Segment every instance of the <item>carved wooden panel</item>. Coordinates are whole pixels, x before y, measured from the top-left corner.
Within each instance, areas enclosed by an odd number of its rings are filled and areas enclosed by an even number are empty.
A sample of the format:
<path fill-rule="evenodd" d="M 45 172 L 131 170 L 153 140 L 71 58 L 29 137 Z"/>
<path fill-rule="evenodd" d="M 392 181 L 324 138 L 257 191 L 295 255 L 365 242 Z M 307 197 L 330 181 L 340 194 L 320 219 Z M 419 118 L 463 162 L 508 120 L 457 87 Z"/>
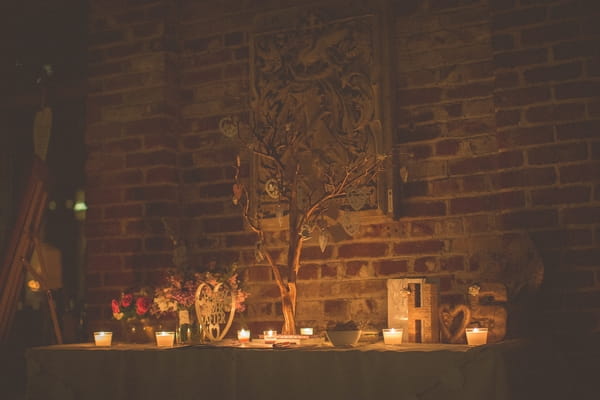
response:
<path fill-rule="evenodd" d="M 294 151 L 288 156 L 299 162 L 301 170 L 297 199 L 300 208 L 309 204 L 328 190 L 324 177 L 344 173 L 344 168 L 365 151 L 371 154 L 391 153 L 391 112 L 384 119 L 385 109 L 382 105 L 385 93 L 390 87 L 387 78 L 389 71 L 383 38 L 382 8 L 350 1 L 333 6 L 316 8 L 300 8 L 263 16 L 255 21 L 256 31 L 252 36 L 251 53 L 252 126 L 269 140 L 275 135 L 279 136 L 274 146 L 288 146 L 294 141 Z M 271 160 L 264 157 L 256 160 L 253 170 L 254 189 L 262 208 L 258 211 L 262 216 L 281 217 L 286 208 L 284 192 L 287 188 L 280 184 L 285 179 L 289 181 L 294 171 L 285 171 L 286 178 L 282 178 Z M 385 192 L 389 185 L 384 176 L 351 190 L 338 204 L 342 208 L 351 211 L 374 209 L 387 210 Z M 283 163 L 290 167 L 297 164 L 283 159 Z"/>

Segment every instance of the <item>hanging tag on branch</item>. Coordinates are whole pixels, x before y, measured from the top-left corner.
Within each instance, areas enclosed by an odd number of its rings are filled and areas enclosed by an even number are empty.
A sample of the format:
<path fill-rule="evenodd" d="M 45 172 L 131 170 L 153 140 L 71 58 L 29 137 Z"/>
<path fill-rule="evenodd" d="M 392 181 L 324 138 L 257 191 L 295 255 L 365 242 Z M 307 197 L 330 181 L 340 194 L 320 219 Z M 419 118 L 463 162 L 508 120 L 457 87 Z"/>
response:
<path fill-rule="evenodd" d="M 319 244 L 320 250 L 321 248 L 322 253 L 324 253 L 327 247 L 329 239 L 329 235 L 326 229 L 321 229 L 320 232 L 319 239 L 318 237 Z"/>

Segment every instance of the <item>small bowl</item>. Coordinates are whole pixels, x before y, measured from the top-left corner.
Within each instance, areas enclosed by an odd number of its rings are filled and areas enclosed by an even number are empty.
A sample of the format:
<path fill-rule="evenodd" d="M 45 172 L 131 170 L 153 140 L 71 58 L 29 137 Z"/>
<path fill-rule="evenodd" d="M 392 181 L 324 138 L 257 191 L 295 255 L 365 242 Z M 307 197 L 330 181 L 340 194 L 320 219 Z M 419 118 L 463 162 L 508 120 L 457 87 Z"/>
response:
<path fill-rule="evenodd" d="M 358 341 L 361 335 L 361 330 L 343 331 L 333 331 L 327 330 L 326 334 L 330 342 L 336 347 L 343 347 L 354 346 Z"/>

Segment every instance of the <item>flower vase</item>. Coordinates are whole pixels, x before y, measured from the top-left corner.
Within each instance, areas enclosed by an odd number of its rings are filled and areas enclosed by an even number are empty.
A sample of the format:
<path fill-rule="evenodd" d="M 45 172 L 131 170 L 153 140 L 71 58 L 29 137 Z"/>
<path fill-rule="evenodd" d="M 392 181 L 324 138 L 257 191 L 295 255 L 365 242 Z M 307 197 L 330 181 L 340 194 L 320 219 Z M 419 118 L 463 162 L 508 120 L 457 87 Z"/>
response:
<path fill-rule="evenodd" d="M 194 317 L 193 313 L 191 313 L 187 310 L 179 310 L 177 316 L 176 343 L 179 344 L 184 344 L 201 343 L 201 328 L 200 326 Z"/>
<path fill-rule="evenodd" d="M 154 341 L 154 327 L 150 323 L 149 319 L 131 319 L 127 320 L 123 320 L 122 327 L 122 340 L 126 343 L 139 344 L 143 344 L 150 343 Z"/>

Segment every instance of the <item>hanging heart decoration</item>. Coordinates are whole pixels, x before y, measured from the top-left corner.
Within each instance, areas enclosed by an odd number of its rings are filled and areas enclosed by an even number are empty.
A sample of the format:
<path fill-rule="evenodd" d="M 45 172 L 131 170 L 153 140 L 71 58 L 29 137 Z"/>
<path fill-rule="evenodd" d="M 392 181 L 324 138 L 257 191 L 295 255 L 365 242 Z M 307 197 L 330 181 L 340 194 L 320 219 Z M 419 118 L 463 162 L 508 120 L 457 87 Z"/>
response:
<path fill-rule="evenodd" d="M 354 188 L 348 191 L 346 195 L 348 202 L 352 208 L 356 211 L 360 210 L 364 207 L 367 202 L 368 196 L 367 191 L 365 187 L 361 187 L 359 188 Z"/>

